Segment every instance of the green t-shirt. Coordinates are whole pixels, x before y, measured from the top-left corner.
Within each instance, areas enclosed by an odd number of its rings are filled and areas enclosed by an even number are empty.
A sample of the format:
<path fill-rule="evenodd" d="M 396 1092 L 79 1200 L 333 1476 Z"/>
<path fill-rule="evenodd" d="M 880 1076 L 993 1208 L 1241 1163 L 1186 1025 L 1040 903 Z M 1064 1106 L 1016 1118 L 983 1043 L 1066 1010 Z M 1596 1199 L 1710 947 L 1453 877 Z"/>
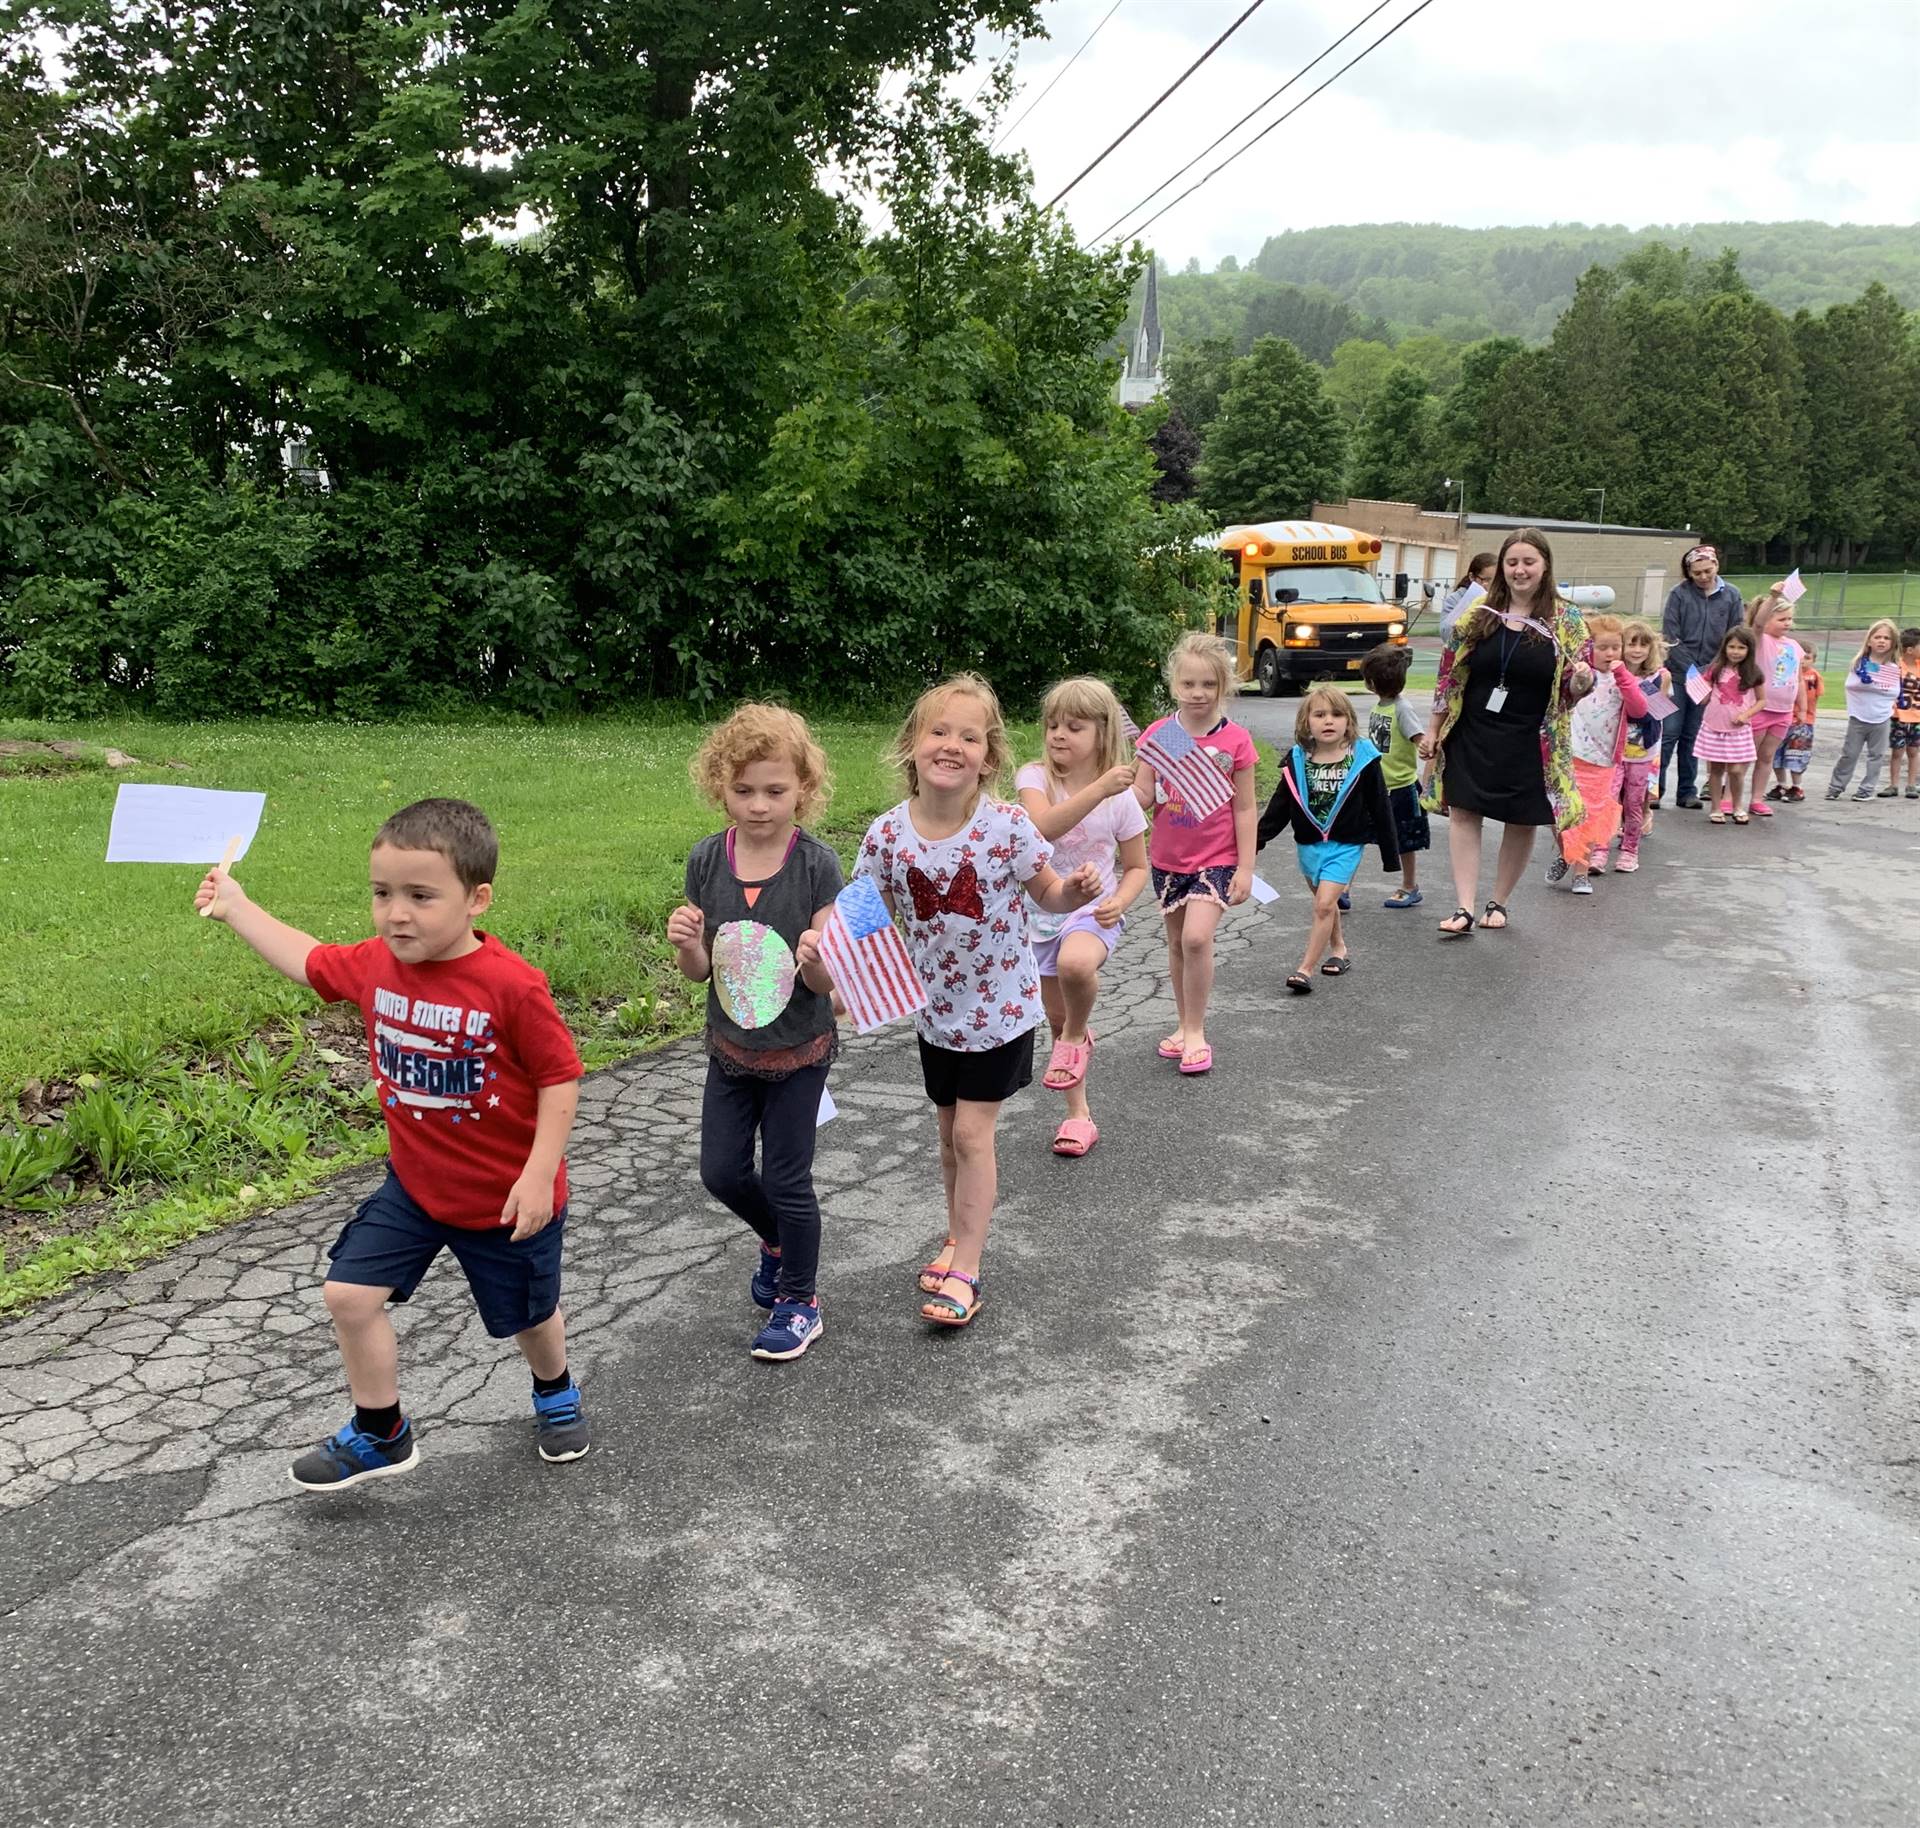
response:
<path fill-rule="evenodd" d="M 1381 752 L 1383 776 L 1389 791 L 1414 784 L 1419 774 L 1419 760 L 1416 745 L 1425 725 L 1404 694 L 1392 701 L 1378 701 L 1369 714 L 1368 735 L 1375 748 Z"/>

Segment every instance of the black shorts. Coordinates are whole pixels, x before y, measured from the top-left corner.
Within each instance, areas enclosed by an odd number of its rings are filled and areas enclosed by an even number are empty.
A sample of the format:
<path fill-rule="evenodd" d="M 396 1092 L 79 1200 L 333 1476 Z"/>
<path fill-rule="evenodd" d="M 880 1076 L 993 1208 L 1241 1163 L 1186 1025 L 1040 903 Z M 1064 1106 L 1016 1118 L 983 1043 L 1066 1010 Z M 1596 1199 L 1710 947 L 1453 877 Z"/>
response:
<path fill-rule="evenodd" d="M 476 1308 L 489 1336 L 508 1338 L 551 1318 L 559 1303 L 565 1211 L 557 1212 L 548 1225 L 530 1238 L 513 1243 L 510 1225 L 477 1229 L 447 1225 L 428 1216 L 391 1171 L 383 1185 L 362 1203 L 330 1249 L 328 1281 L 389 1289 L 392 1303 L 407 1301 L 442 1248 L 452 1251 L 467 1279 Z"/>
<path fill-rule="evenodd" d="M 999 1103 L 1030 1084 L 1033 1076 L 1034 1035 L 1031 1029 L 1014 1040 L 983 1052 L 960 1052 L 931 1045 L 922 1038 L 918 1043 L 926 1095 L 937 1107 L 952 1108 L 958 1101 Z"/>
<path fill-rule="evenodd" d="M 1428 815 L 1420 803 L 1416 783 L 1390 789 L 1389 797 L 1396 829 L 1396 848 L 1403 856 L 1430 848 L 1431 840 Z"/>

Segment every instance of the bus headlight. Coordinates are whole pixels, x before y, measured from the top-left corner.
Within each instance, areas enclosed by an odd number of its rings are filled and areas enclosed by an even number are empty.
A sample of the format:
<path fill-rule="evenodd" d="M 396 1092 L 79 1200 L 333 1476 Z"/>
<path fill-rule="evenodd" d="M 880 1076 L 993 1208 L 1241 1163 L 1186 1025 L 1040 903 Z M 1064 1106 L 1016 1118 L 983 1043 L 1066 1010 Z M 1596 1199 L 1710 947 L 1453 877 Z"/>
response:
<path fill-rule="evenodd" d="M 1389 638 L 1399 637 L 1405 633 L 1405 623 L 1397 621 L 1389 624 L 1386 632 Z"/>
<path fill-rule="evenodd" d="M 1315 638 L 1317 631 L 1314 625 L 1306 624 L 1292 624 L 1289 629 L 1289 634 L 1292 639 L 1303 641 L 1310 641 Z"/>

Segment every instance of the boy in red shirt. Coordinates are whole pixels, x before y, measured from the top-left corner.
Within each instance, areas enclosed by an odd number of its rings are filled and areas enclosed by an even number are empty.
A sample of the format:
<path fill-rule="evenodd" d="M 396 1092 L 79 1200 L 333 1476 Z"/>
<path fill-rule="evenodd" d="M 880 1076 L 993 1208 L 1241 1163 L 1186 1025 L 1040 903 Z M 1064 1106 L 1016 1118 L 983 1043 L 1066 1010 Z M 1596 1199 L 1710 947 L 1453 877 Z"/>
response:
<path fill-rule="evenodd" d="M 271 966 L 330 1001 L 352 1001 L 362 1012 L 390 1143 L 390 1173 L 333 1243 L 324 1294 L 344 1361 L 355 1414 L 333 1437 L 293 1462 L 289 1476 L 305 1490 L 330 1491 L 411 1469 L 418 1461 L 412 1426 L 399 1407 L 396 1339 L 386 1305 L 407 1300 L 442 1247 L 459 1260 L 488 1334 L 514 1338 L 532 1370 L 539 1452 L 546 1461 L 578 1460 L 590 1447 L 580 1391 L 568 1372 L 558 1291 L 567 1191 L 564 1150 L 577 1109 L 582 1064 L 542 973 L 472 924 L 490 905 L 499 846 L 482 811 L 462 801 L 433 798 L 396 812 L 376 833 L 370 858 L 374 938 L 347 946 L 322 944 L 257 907 L 224 870 L 210 870 L 196 893 L 196 907 L 229 925 Z"/>

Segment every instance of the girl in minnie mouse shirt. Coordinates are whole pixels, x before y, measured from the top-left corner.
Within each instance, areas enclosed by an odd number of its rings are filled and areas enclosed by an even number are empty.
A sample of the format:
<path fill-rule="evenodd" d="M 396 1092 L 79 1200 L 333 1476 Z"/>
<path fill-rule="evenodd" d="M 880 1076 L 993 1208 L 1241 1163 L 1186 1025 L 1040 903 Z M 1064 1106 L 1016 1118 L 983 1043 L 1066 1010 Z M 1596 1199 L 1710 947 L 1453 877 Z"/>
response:
<path fill-rule="evenodd" d="M 1039 977 L 1029 938 L 1027 897 L 1050 913 L 1067 914 L 1103 893 L 1097 864 L 1087 864 L 1063 879 L 1047 866 L 1052 851 L 1023 809 L 991 799 L 986 790 L 1006 769 L 1010 747 L 997 698 L 984 680 L 963 673 L 923 693 L 903 727 L 894 753 L 909 785 L 909 798 L 875 820 L 863 840 L 854 874 L 870 876 L 904 927 L 905 941 L 929 1002 L 916 1018 L 923 1082 L 938 1115 L 949 1232 L 938 1254 L 920 1271 L 921 1316 L 937 1326 L 965 1327 L 980 1310 L 980 1263 L 997 1191 L 995 1132 L 1001 1102 L 1032 1081 L 1033 1030 L 1043 1014 Z"/>

